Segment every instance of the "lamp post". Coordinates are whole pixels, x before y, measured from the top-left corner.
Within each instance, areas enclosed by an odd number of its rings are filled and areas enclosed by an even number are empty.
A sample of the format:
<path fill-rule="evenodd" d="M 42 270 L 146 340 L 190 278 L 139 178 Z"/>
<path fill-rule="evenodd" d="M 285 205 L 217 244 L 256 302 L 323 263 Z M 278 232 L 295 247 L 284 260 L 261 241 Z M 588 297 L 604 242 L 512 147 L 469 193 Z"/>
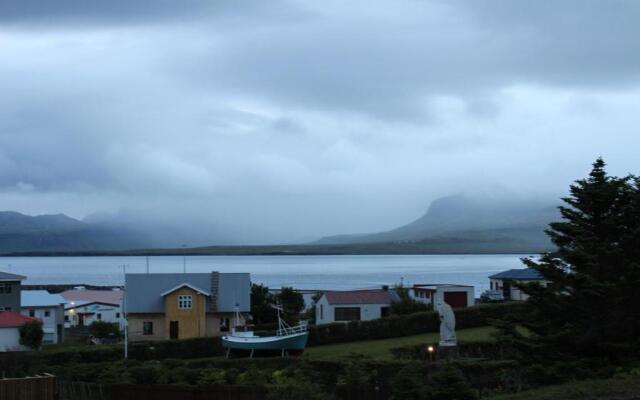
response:
<path fill-rule="evenodd" d="M 433 361 L 433 354 L 435 350 L 433 345 L 429 345 L 427 348 L 427 351 L 429 355 L 429 359 L 432 363 Z"/>

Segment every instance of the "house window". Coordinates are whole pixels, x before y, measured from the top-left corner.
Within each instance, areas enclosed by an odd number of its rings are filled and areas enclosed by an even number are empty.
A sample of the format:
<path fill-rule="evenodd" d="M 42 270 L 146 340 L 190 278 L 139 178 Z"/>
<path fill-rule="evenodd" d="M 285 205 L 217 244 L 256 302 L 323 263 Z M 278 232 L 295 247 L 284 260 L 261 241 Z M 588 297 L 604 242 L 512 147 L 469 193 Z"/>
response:
<path fill-rule="evenodd" d="M 69 322 L 69 316 L 67 315 L 64 316 L 64 321 L 67 322 Z"/>
<path fill-rule="evenodd" d="M 153 322 L 151 321 L 144 321 L 143 324 L 143 335 L 153 335 Z"/>
<path fill-rule="evenodd" d="M 50 310 L 49 312 L 48 310 L 44 312 L 44 316 L 46 317 L 50 317 Z"/>
<path fill-rule="evenodd" d="M 191 309 L 192 307 L 192 296 L 190 295 L 179 295 L 178 298 L 178 308 L 181 309 Z"/>
<path fill-rule="evenodd" d="M 101 313 L 97 313 L 96 317 L 97 317 L 98 320 L 101 320 L 102 319 L 102 315 Z"/>
<path fill-rule="evenodd" d="M 30 311 L 29 309 L 29 317 L 33 317 L 31 318 L 35 317 L 35 310 L 31 309 Z"/>
<path fill-rule="evenodd" d="M 389 311 L 391 309 L 388 307 L 381 307 L 381 317 L 385 317 L 389 315 Z"/>
<path fill-rule="evenodd" d="M 12 284 L 10 283 L 0 283 L 0 294 L 4 293 L 7 294 L 12 293 Z"/>
<path fill-rule="evenodd" d="M 324 312 L 324 308 L 322 304 L 320 306 L 320 318 L 321 320 L 324 319 L 324 315 L 322 314 L 324 314 L 323 310 Z"/>
<path fill-rule="evenodd" d="M 335 321 L 356 321 L 361 319 L 360 314 L 361 311 L 359 307 L 336 307 L 334 310 L 335 315 L 334 316 Z"/>
<path fill-rule="evenodd" d="M 118 311 L 115 315 L 116 318 L 120 318 L 120 314 Z"/>

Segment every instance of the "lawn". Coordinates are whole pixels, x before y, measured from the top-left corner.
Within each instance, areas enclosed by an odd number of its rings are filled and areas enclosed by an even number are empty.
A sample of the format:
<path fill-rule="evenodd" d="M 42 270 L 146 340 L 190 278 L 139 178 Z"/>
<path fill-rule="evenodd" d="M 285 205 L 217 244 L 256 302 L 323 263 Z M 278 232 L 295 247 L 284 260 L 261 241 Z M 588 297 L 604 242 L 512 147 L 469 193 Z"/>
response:
<path fill-rule="evenodd" d="M 362 354 L 376 359 L 385 360 L 393 359 L 390 349 L 400 347 L 421 344 L 434 344 L 438 342 L 439 332 L 379 340 L 363 341 L 331 345 L 308 347 L 305 351 L 305 357 L 311 360 L 330 360 L 344 358 L 352 353 Z M 491 327 L 482 327 L 460 330 L 456 332 L 459 341 L 464 342 L 485 341 L 492 340 L 491 333 L 496 331 Z"/>
<path fill-rule="evenodd" d="M 640 399 L 640 376 L 621 379 L 592 380 L 584 381 L 577 381 L 559 385 L 555 385 L 533 390 L 526 391 L 515 394 L 487 398 L 491 400 L 633 400 Z"/>

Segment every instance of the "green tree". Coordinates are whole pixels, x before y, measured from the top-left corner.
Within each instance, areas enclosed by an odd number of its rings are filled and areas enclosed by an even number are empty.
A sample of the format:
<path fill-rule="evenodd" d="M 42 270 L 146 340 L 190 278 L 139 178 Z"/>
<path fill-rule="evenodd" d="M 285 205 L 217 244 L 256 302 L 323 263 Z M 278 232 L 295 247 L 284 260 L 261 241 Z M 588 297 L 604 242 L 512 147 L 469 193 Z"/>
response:
<path fill-rule="evenodd" d="M 530 296 L 528 301 L 531 311 L 513 321 L 526 327 L 532 334 L 526 338 L 514 330 L 508 333 L 524 355 L 544 361 L 561 360 L 571 356 L 596 356 L 619 355 L 639 347 L 637 339 L 640 335 L 640 304 L 636 292 L 640 284 L 640 180 L 632 176 L 620 178 L 607 175 L 603 159 L 597 159 L 588 178 L 576 181 L 570 188 L 570 195 L 562 200 L 567 204 L 559 208 L 564 221 L 551 224 L 547 232 L 558 251 L 543 254 L 539 260 L 523 259 L 525 264 L 539 272 L 548 285 L 535 284 L 517 285 Z"/>
<path fill-rule="evenodd" d="M 391 313 L 398 315 L 403 315 L 430 310 L 429 306 L 410 297 L 409 290 L 401 284 L 396 286 L 392 289 L 398 294 L 399 300 L 392 302 L 390 308 Z"/>
<path fill-rule="evenodd" d="M 120 329 L 118 323 L 112 323 L 104 321 L 94 321 L 89 325 L 88 330 L 89 334 L 95 337 L 100 339 L 111 338 L 120 338 Z"/>
<path fill-rule="evenodd" d="M 269 292 L 268 287 L 261 284 L 252 284 L 251 291 L 251 314 L 254 318 L 254 322 L 258 324 L 270 323 L 276 321 L 276 314 L 272 307 L 274 301 L 273 297 Z"/>
<path fill-rule="evenodd" d="M 20 335 L 19 343 L 22 345 L 32 349 L 37 349 L 41 346 L 44 334 L 42 327 L 42 323 L 38 320 L 33 320 L 22 325 L 19 329 L 19 337 Z"/>
<path fill-rule="evenodd" d="M 304 299 L 301 293 L 297 292 L 291 287 L 282 287 L 280 293 L 276 297 L 276 301 L 282 305 L 284 313 L 289 316 L 295 317 L 299 316 L 299 315 L 304 308 Z"/>

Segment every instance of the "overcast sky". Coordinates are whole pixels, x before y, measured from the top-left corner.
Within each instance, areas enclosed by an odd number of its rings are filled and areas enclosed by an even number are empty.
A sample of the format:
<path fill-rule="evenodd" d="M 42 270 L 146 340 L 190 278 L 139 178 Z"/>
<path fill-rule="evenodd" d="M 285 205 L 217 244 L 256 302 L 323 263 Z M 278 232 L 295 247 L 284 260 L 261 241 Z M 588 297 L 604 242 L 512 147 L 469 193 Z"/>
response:
<path fill-rule="evenodd" d="M 36 214 L 61 212 L 80 218 L 97 211 L 132 209 L 198 217 L 247 233 L 246 241 L 296 240 L 329 234 L 385 230 L 421 216 L 432 199 L 456 193 L 552 199 L 564 193 L 570 182 L 585 175 L 596 157 L 603 156 L 613 174 L 640 173 L 640 1 L 539 1 L 288 1 L 122 0 L 98 1 L 3 0 L 0 4 L 0 209 Z"/>

